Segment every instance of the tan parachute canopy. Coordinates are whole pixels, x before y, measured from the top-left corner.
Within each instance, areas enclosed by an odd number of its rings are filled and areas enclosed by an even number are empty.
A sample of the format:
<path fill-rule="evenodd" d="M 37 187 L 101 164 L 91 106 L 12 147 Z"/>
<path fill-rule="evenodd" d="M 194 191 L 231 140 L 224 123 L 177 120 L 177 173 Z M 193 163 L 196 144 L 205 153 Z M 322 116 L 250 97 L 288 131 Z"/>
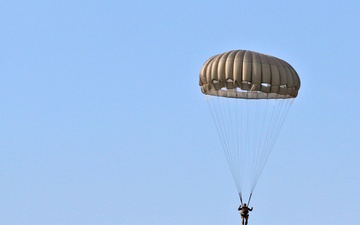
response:
<path fill-rule="evenodd" d="M 258 99 L 296 98 L 300 85 L 300 79 L 298 75 L 291 65 L 281 59 L 271 56 L 251 51 L 243 50 L 235 50 L 213 56 L 205 62 L 200 72 L 200 79 L 199 84 L 203 93 L 209 95 L 219 96 L 233 98 Z"/>

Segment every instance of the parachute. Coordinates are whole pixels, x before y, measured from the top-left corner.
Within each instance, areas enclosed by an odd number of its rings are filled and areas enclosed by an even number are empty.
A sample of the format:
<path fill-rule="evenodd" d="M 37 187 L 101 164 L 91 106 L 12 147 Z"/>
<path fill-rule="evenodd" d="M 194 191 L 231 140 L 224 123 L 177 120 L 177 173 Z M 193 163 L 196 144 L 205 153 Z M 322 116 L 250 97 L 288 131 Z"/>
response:
<path fill-rule="evenodd" d="M 235 50 L 213 56 L 205 62 L 200 72 L 200 79 L 199 83 L 202 93 L 205 95 L 223 147 L 241 202 L 246 198 L 249 204 L 253 192 L 276 140 L 283 123 L 293 101 L 297 96 L 300 88 L 300 79 L 297 73 L 290 64 L 278 58 L 249 50 Z"/>

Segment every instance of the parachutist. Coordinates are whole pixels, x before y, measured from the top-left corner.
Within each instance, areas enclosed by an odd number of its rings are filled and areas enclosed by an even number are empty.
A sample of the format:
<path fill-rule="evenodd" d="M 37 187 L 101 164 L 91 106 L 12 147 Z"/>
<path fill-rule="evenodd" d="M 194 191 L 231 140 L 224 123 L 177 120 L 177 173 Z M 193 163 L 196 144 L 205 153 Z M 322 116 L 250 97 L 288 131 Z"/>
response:
<path fill-rule="evenodd" d="M 254 210 L 253 209 L 253 207 L 249 208 L 246 204 L 245 202 L 244 204 L 239 206 L 238 210 L 240 213 L 242 220 L 242 225 L 246 225 L 248 224 L 249 212 L 250 211 Z"/>

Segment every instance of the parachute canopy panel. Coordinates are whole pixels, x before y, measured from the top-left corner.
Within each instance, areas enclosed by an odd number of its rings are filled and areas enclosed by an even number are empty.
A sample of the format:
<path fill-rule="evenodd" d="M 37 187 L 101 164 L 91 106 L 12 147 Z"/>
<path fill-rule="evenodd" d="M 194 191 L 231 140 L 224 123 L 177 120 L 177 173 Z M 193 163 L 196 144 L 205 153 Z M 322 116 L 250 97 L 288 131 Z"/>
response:
<path fill-rule="evenodd" d="M 297 73 L 291 65 L 285 61 L 275 57 L 252 51 L 244 50 L 235 50 L 213 56 L 205 62 L 200 72 L 200 78 L 199 85 L 203 94 L 223 97 L 251 99 L 275 99 L 294 98 L 298 95 L 298 91 L 300 87 L 300 79 Z"/>

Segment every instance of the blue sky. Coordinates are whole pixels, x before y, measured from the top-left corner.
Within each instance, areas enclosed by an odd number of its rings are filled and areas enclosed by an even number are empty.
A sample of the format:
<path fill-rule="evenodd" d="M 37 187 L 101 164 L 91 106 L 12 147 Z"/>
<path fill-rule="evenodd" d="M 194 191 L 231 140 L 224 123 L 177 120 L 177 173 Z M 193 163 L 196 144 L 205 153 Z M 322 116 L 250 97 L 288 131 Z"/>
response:
<path fill-rule="evenodd" d="M 356 1 L 243 1 L 97 1 L 15 1 L 1 1 L 0 8 L 0 168 L 0 224 L 13 225 L 80 225 L 207 224 L 240 224 L 237 193 L 208 108 L 198 85 L 198 74 L 203 63 L 213 55 L 235 49 L 246 49 L 276 56 L 287 61 L 297 70 L 302 82 L 299 95 L 293 105 L 254 193 L 252 203 L 254 207 L 249 224 L 344 224 L 359 221 L 360 181 L 360 145 L 358 141 L 360 130 L 358 90 L 360 35 L 360 3 Z"/>

